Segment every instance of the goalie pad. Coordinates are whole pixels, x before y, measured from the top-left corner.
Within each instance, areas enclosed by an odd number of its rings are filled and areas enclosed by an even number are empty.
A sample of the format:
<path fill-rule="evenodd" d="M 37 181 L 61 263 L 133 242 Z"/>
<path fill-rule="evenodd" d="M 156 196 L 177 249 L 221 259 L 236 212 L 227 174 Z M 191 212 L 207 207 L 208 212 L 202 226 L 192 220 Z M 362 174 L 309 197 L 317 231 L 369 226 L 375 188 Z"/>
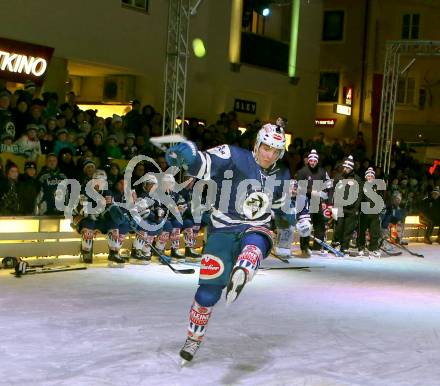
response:
<path fill-rule="evenodd" d="M 291 256 L 291 246 L 293 242 L 294 236 L 294 226 L 290 226 L 289 228 L 285 228 L 277 229 L 274 251 L 276 255 L 281 256 Z"/>

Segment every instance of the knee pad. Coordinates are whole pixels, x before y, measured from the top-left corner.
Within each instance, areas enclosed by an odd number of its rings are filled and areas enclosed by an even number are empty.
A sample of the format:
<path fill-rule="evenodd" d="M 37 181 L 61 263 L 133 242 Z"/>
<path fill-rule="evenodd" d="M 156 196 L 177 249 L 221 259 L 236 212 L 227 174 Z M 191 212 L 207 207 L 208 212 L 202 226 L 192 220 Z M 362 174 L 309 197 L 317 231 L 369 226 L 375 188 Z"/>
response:
<path fill-rule="evenodd" d="M 271 237 L 270 231 L 263 228 L 265 231 L 256 230 L 256 227 L 250 228 L 244 233 L 241 244 L 241 250 L 247 245 L 254 245 L 258 247 L 263 254 L 263 258 L 267 257 L 272 247 L 272 243 L 273 241 Z"/>
<path fill-rule="evenodd" d="M 200 284 L 195 295 L 195 299 L 201 306 L 208 307 L 212 307 L 217 303 L 221 296 L 224 286 L 220 285 L 212 285 Z"/>

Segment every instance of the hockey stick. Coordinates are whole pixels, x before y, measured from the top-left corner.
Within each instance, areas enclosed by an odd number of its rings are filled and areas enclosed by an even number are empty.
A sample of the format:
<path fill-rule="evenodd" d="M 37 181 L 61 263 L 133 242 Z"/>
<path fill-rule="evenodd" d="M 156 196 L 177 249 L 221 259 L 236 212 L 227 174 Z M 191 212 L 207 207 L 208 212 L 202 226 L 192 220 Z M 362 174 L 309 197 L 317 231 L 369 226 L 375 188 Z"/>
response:
<path fill-rule="evenodd" d="M 384 247 L 380 247 L 381 251 L 385 253 L 386 255 L 391 256 L 398 256 L 402 255 L 402 252 L 400 251 L 393 252 L 391 251 L 387 251 Z"/>
<path fill-rule="evenodd" d="M 10 273 L 16 277 L 20 277 L 23 275 L 41 274 L 48 273 L 64 272 L 69 271 L 84 270 L 88 268 L 84 266 L 82 267 L 60 266 L 61 267 L 43 268 L 33 268 L 25 269 L 24 271 L 18 270 L 16 268 L 16 271 Z"/>
<path fill-rule="evenodd" d="M 265 270 L 306 270 L 310 270 L 316 268 L 325 268 L 325 266 L 292 266 L 288 267 L 284 266 L 279 266 L 281 267 L 261 267 L 258 269 Z"/>
<path fill-rule="evenodd" d="M 289 260 L 281 256 L 275 254 L 271 254 L 271 256 L 283 262 L 283 263 L 290 264 Z"/>
<path fill-rule="evenodd" d="M 175 268 L 168 262 L 166 258 L 154 245 L 150 244 L 151 249 L 159 256 L 160 261 L 171 269 L 174 273 L 179 274 L 191 274 L 195 273 L 195 270 L 193 269 L 179 269 Z"/>
<path fill-rule="evenodd" d="M 161 150 L 165 152 L 169 149 L 163 144 L 174 143 L 176 143 L 183 142 L 187 140 L 184 136 L 178 134 L 174 134 L 172 135 L 167 135 L 156 137 L 154 137 L 150 138 L 150 142 L 155 146 Z"/>
<path fill-rule="evenodd" d="M 406 247 L 402 245 L 392 241 L 389 241 L 391 244 L 396 246 L 407 252 L 413 256 L 420 257 L 420 258 L 424 258 L 424 255 L 422 254 L 417 253 L 412 251 Z"/>
<path fill-rule="evenodd" d="M 311 235 L 310 237 L 315 241 L 321 246 L 334 254 L 338 257 L 344 257 L 344 254 L 341 252 L 332 247 L 328 244 L 321 240 Z"/>

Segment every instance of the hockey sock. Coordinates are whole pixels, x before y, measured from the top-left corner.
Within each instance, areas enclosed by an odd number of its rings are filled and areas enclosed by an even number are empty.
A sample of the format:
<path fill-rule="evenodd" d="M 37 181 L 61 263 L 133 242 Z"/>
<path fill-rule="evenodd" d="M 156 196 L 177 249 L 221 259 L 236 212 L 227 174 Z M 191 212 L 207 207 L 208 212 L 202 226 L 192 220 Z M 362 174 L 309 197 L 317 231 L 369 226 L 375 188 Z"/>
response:
<path fill-rule="evenodd" d="M 119 234 L 119 230 L 117 229 L 113 229 L 109 231 L 107 235 L 108 239 L 108 245 L 110 250 L 117 252 L 119 251 L 125 238 L 125 235 Z"/>
<path fill-rule="evenodd" d="M 156 243 L 157 250 L 164 251 L 166 244 L 169 238 L 170 234 L 169 232 L 162 232 L 158 237 Z"/>
<path fill-rule="evenodd" d="M 145 233 L 143 232 L 136 232 L 136 236 L 134 241 L 133 244 L 133 248 L 137 250 L 144 250 L 145 244 Z"/>
<path fill-rule="evenodd" d="M 192 228 L 186 228 L 188 229 L 184 229 L 183 233 L 184 235 L 185 246 L 189 248 L 193 248 L 195 244 L 195 240 L 194 233 Z"/>
<path fill-rule="evenodd" d="M 144 251 L 148 256 L 151 252 L 150 244 L 151 245 L 153 243 L 155 235 L 147 235 L 145 239 L 144 250 Z"/>
<path fill-rule="evenodd" d="M 87 229 L 83 229 L 81 232 L 81 249 L 86 252 L 90 252 L 92 250 L 93 240 L 94 233 L 93 230 Z"/>
<path fill-rule="evenodd" d="M 212 311 L 212 307 L 206 307 L 202 306 L 194 300 L 189 313 L 188 337 L 195 340 L 200 341 L 202 340 L 205 334 L 208 322 L 210 318 Z"/>
<path fill-rule="evenodd" d="M 173 228 L 170 235 L 171 248 L 174 249 L 178 249 L 180 245 L 180 229 L 178 228 Z"/>
<path fill-rule="evenodd" d="M 251 281 L 263 258 L 263 254 L 260 248 L 254 245 L 246 245 L 242 250 L 242 251 L 238 257 L 236 262 L 235 267 L 239 267 L 244 268 L 247 272 L 247 282 Z"/>

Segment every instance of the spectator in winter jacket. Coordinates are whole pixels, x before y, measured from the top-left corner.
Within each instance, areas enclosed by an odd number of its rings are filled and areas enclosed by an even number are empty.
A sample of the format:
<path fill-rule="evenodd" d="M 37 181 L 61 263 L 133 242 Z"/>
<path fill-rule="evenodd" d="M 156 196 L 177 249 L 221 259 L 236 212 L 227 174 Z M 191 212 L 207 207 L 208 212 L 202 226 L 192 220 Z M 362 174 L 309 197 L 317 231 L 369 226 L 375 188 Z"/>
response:
<path fill-rule="evenodd" d="M 21 174 L 19 178 L 18 193 L 19 197 L 20 211 L 22 215 L 32 215 L 34 212 L 36 199 L 40 189 L 38 180 L 37 179 L 37 174 L 36 163 L 32 161 L 25 162 L 24 170 L 24 174 Z"/>
<path fill-rule="evenodd" d="M 21 137 L 15 144 L 19 145 L 25 155 L 29 160 L 33 161 L 37 160 L 38 157 L 41 153 L 42 155 L 40 142 L 38 138 L 38 126 L 34 124 L 29 124 L 26 128 L 26 134 Z"/>
<path fill-rule="evenodd" d="M 64 129 L 59 129 L 56 134 L 57 136 L 57 140 L 56 138 L 54 146 L 54 150 L 53 152 L 57 155 L 60 153 L 61 149 L 65 148 L 70 149 L 72 153 L 76 150 L 73 144 L 68 139 L 69 132 L 67 129 L 63 128 Z"/>
<path fill-rule="evenodd" d="M 7 215 L 11 216 L 20 214 L 20 205 L 18 189 L 19 180 L 18 182 L 19 172 L 18 168 L 14 163 L 9 163 L 6 167 L 6 178 L 0 185 L 0 215 Z"/>

